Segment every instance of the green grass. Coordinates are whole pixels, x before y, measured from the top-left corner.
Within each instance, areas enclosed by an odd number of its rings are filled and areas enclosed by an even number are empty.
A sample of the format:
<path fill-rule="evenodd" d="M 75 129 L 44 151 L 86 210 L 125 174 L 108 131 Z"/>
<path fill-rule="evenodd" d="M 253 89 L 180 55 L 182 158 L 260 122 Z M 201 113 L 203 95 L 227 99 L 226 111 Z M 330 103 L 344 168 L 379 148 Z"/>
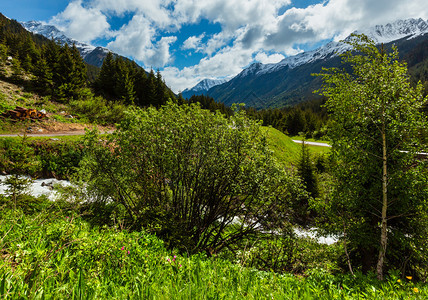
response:
<path fill-rule="evenodd" d="M 301 150 L 301 146 L 293 142 L 292 139 L 276 129 L 271 127 L 261 127 L 266 132 L 269 148 L 272 150 L 275 157 L 279 163 L 285 165 L 289 165 L 293 163 L 296 163 L 300 155 Z"/>
<path fill-rule="evenodd" d="M 0 299 L 182 299 L 392 299 L 426 299 L 428 295 L 428 287 L 405 279 L 398 283 L 398 278 L 392 276 L 386 282 L 379 282 L 372 276 L 331 275 L 321 270 L 312 270 L 307 277 L 254 270 L 222 259 L 208 258 L 204 255 L 189 256 L 166 250 L 161 240 L 146 232 L 130 232 L 120 229 L 119 225 L 113 228 L 91 226 L 64 205 L 59 208 L 60 202 L 49 205 L 45 203 L 40 213 L 29 215 L 2 207 L 0 211 L 0 246 L 2 250 L 0 264 Z"/>

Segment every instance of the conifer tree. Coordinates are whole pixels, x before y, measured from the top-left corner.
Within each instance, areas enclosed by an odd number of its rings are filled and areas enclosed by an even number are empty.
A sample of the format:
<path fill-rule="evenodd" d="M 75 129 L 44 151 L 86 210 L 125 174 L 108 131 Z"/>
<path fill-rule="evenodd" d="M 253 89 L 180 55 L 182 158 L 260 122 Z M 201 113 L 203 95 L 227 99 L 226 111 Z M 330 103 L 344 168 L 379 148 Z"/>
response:
<path fill-rule="evenodd" d="M 97 91 L 107 97 L 113 97 L 115 93 L 114 91 L 115 87 L 115 64 L 113 55 L 110 51 L 104 60 L 98 77 L 95 83 Z"/>
<path fill-rule="evenodd" d="M 139 106 L 146 106 L 148 105 L 146 97 L 147 76 L 145 71 L 141 68 L 139 68 L 136 73 L 135 76 L 134 82 L 135 98 L 135 104 Z"/>
<path fill-rule="evenodd" d="M 81 88 L 82 87 L 86 84 L 87 80 L 87 69 L 85 64 L 83 60 L 80 55 L 79 51 L 75 45 L 74 43 L 71 49 L 71 51 L 72 59 L 73 57 L 74 71 L 73 78 L 74 84 L 77 88 Z"/>

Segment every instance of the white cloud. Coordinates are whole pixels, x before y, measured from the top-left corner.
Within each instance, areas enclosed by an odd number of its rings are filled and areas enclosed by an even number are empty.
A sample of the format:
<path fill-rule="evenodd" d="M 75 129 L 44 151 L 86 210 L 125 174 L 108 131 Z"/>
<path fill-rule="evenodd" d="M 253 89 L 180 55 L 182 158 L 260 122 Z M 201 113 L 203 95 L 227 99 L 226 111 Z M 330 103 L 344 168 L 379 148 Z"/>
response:
<path fill-rule="evenodd" d="M 99 0 L 92 0 L 90 2 L 92 6 L 105 13 L 110 15 L 114 15 L 121 16 L 125 13 L 129 12 L 138 14 L 142 16 L 153 24 L 158 27 L 165 27 L 175 23 L 172 17 L 170 11 L 166 8 L 174 1 L 170 0 Z"/>
<path fill-rule="evenodd" d="M 202 34 L 198 36 L 192 36 L 187 39 L 186 40 L 183 44 L 181 48 L 184 50 L 189 50 L 193 49 L 196 51 L 200 51 L 202 48 L 202 40 L 205 36 L 205 34 Z"/>
<path fill-rule="evenodd" d="M 376 0 L 378 1 L 364 0 L 357 1 L 351 0 L 331 0 L 325 2 L 307 7 L 302 9 L 290 8 L 282 15 L 276 18 L 276 28 L 272 33 L 268 35 L 265 41 L 265 46 L 275 50 L 280 51 L 286 47 L 292 47 L 297 44 L 308 43 L 315 43 L 327 39 L 338 37 L 344 38 L 356 29 L 362 29 L 376 25 L 392 22 L 398 19 L 405 19 L 413 17 L 422 17 L 426 19 L 428 16 L 428 6 L 425 5 L 423 0 L 404 1 L 398 0 Z"/>
<path fill-rule="evenodd" d="M 165 66 L 171 59 L 171 55 L 169 49 L 171 44 L 173 43 L 178 39 L 174 36 L 170 36 L 162 37 L 159 41 L 155 42 L 156 30 L 149 21 L 140 15 L 135 15 L 129 23 L 116 32 L 116 36 L 115 40 L 109 43 L 107 47 L 114 51 L 123 55 L 131 57 L 141 61 L 147 66 L 158 68 Z"/>
<path fill-rule="evenodd" d="M 232 31 L 247 24 L 262 23 L 270 22 L 269 19 L 276 16 L 279 9 L 290 4 L 291 0 L 177 0 L 175 2 L 173 15 L 178 22 L 185 23 L 191 23 L 196 22 L 202 18 L 208 19 L 213 22 L 219 22 L 222 26 L 224 30 Z"/>
<path fill-rule="evenodd" d="M 320 0 L 318 4 L 299 9 L 292 7 L 292 0 L 107 0 L 75 0 L 69 4 L 65 10 L 53 18 L 52 22 L 72 37 L 84 41 L 89 41 L 106 36 L 113 37 L 108 46 L 114 51 L 141 61 L 147 67 L 161 68 L 167 66 L 162 72 L 167 82 L 175 91 L 189 87 L 206 77 L 222 77 L 239 73 L 243 68 L 255 60 L 265 63 L 271 63 L 279 61 L 287 55 L 294 55 L 300 52 L 302 47 L 309 47 L 323 40 L 344 38 L 352 31 L 375 25 L 413 17 L 428 18 L 428 7 L 425 0 L 359 0 Z M 211 35 L 204 33 L 188 37 L 181 45 L 174 45 L 180 36 L 180 29 L 186 25 L 196 25 L 203 19 L 219 24 L 222 31 Z M 173 55 L 192 55 L 193 51 L 206 55 L 196 65 L 178 69 L 170 65 L 174 60 Z M 131 20 L 112 33 L 108 21 L 112 17 L 122 17 L 126 12 L 132 16 Z M 170 50 L 173 44 L 176 52 Z"/>
<path fill-rule="evenodd" d="M 89 42 L 97 38 L 110 35 L 109 30 L 110 26 L 105 15 L 102 14 L 99 10 L 92 8 L 86 8 L 82 6 L 82 0 L 78 0 L 70 3 L 63 12 L 53 17 L 50 23 L 52 23 L 62 30 L 71 37 L 84 42 Z"/>
<path fill-rule="evenodd" d="M 193 86 L 201 80 L 207 78 L 222 78 L 236 75 L 242 71 L 244 67 L 253 61 L 253 54 L 252 50 L 244 49 L 239 44 L 232 47 L 227 47 L 221 50 L 213 56 L 204 58 L 196 65 L 190 67 L 186 67 L 180 70 L 174 67 L 167 67 L 162 70 L 162 75 L 165 79 L 167 83 L 174 92 L 182 91 L 186 88 Z"/>
<path fill-rule="evenodd" d="M 273 63 L 277 63 L 284 59 L 285 57 L 284 55 L 276 53 L 269 55 L 263 52 L 256 53 L 255 60 L 260 62 L 264 64 Z"/>

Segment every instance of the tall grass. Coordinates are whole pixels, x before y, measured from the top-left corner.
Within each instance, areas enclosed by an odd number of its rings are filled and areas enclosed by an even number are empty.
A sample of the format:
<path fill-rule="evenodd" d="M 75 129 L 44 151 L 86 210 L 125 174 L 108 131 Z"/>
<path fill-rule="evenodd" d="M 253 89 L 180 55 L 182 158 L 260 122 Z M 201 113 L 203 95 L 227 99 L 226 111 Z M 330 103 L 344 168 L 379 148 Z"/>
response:
<path fill-rule="evenodd" d="M 334 276 L 322 270 L 314 270 L 306 277 L 258 271 L 214 257 L 208 258 L 203 254 L 190 256 L 167 251 L 161 240 L 146 232 L 130 232 L 121 229 L 120 224 L 112 228 L 90 227 L 75 211 L 57 202 L 37 214 L 27 215 L 18 210 L 14 211 L 3 207 L 0 211 L 0 298 L 11 299 L 184 299 L 383 299 L 425 299 L 428 295 L 428 288 L 422 285 L 414 284 L 408 278 L 399 282 L 397 277 L 391 277 L 389 281 L 379 282 L 374 277 L 359 275 L 355 277 L 338 275 Z"/>

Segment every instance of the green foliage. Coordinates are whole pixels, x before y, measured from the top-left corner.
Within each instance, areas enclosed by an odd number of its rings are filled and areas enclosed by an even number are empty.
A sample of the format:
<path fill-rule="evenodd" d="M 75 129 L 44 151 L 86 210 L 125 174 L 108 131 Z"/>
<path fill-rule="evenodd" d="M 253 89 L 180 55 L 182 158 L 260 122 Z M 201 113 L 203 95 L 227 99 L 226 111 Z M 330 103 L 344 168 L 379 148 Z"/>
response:
<path fill-rule="evenodd" d="M 318 194 L 317 181 L 314 168 L 308 147 L 303 140 L 301 148 L 301 153 L 299 161 L 297 165 L 298 174 L 302 179 L 305 185 L 306 189 L 309 193 L 311 197 L 316 197 Z"/>
<path fill-rule="evenodd" d="M 372 270 L 377 263 L 378 276 L 382 277 L 383 258 L 386 252 L 385 268 L 402 269 L 402 273 L 416 272 L 416 266 L 406 262 L 417 254 L 409 246 L 418 243 L 419 247 L 426 247 L 426 225 L 428 189 L 426 161 L 419 160 L 415 152 L 427 150 L 423 138 L 426 133 L 427 118 L 419 111 L 425 102 L 422 84 L 411 88 L 407 72 L 406 64 L 398 60 L 398 53 L 396 48 L 389 54 L 375 46 L 373 42 L 362 36 L 354 36 L 349 43 L 361 54 L 347 53 L 343 60 L 352 66 L 352 73 L 337 69 L 329 69 L 320 75 L 324 80 L 325 84 L 319 92 L 328 98 L 326 106 L 333 115 L 329 134 L 333 146 L 332 150 L 336 163 L 332 169 L 334 175 L 332 197 L 319 205 L 325 205 L 323 212 L 329 217 L 327 225 L 332 232 L 342 232 L 342 237 L 349 241 L 351 261 L 364 271 Z M 380 257 L 376 263 L 377 252 Z"/>
<path fill-rule="evenodd" d="M 126 106 L 120 103 L 112 102 L 105 99 L 99 96 L 94 96 L 91 94 L 76 100 L 74 100 L 69 103 L 73 113 L 78 115 L 82 118 L 86 119 L 92 122 L 104 125 L 118 123 L 123 119 Z"/>
<path fill-rule="evenodd" d="M 212 98 L 208 96 L 203 95 L 199 95 L 197 96 L 193 96 L 188 99 L 188 103 L 199 103 L 201 107 L 201 108 L 210 110 L 210 111 L 214 112 L 218 110 L 219 111 L 225 115 L 229 116 L 233 114 L 233 112 L 231 108 L 224 105 L 223 103 L 217 102 Z M 180 103 L 185 103 L 186 100 L 182 99 Z"/>
<path fill-rule="evenodd" d="M 295 275 L 260 271 L 216 258 L 207 259 L 204 255 L 182 256 L 174 251 L 167 251 L 159 239 L 145 232 L 128 232 L 117 227 L 109 228 L 91 227 L 79 217 L 71 204 L 60 202 L 50 203 L 44 202 L 47 208 L 41 212 L 24 214 L 20 211 L 13 212 L 8 209 L 0 209 L 0 246 L 2 250 L 2 258 L 0 262 L 0 298 L 5 299 L 32 299 L 36 298 L 55 299 L 76 298 L 97 299 L 243 299 L 425 299 L 428 295 L 428 289 L 426 284 L 415 282 L 411 279 L 401 278 L 394 274 L 386 281 L 380 282 L 372 275 L 367 276 L 357 273 L 355 277 L 347 275 L 332 275 L 321 269 L 314 269 L 306 277 Z"/>
<path fill-rule="evenodd" d="M 78 140 L 37 140 L 28 141 L 24 144 L 17 138 L 2 138 L 0 141 L 0 171 L 12 174 L 22 174 L 29 175 L 33 177 L 47 177 L 66 178 L 75 172 L 83 156 L 80 137 Z M 25 162 L 25 168 L 16 169 Z"/>
<path fill-rule="evenodd" d="M 266 126 L 272 125 L 271 126 L 289 135 L 304 135 L 305 138 L 314 138 L 318 139 L 325 135 L 325 129 L 328 119 L 327 111 L 321 105 L 325 102 L 322 100 L 315 100 L 311 101 L 305 102 L 295 106 L 278 109 L 270 109 L 256 110 L 252 108 L 247 109 L 248 115 L 256 119 L 263 120 L 263 124 Z"/>
<path fill-rule="evenodd" d="M 164 82 L 159 70 L 155 76 L 153 70 L 147 75 L 145 71 L 134 62 L 130 61 L 119 56 L 114 56 L 110 51 L 106 57 L 101 68 L 99 75 L 94 84 L 96 91 L 108 99 L 121 101 L 127 105 L 134 104 L 138 106 L 147 106 L 152 105 L 158 107 L 166 103 L 170 99 L 175 99 L 174 95 Z"/>
<path fill-rule="evenodd" d="M 9 171 L 10 175 L 3 181 L 6 186 L 6 195 L 9 195 L 11 199 L 14 204 L 14 208 L 16 209 L 17 201 L 20 195 L 25 193 L 32 181 L 30 177 L 24 176 L 36 169 L 36 165 L 30 156 L 34 156 L 33 151 L 28 145 L 26 136 L 24 136 L 16 147 L 12 147 L 8 148 L 5 152 L 1 153 L 1 162 L 6 161 L 7 164 L 9 164 Z"/>
<path fill-rule="evenodd" d="M 220 113 L 214 114 L 195 105 L 178 105 L 170 102 L 158 110 L 151 108 L 144 110 L 137 109 L 128 113 L 116 131 L 100 143 L 100 137 L 94 133 L 86 134 L 86 150 L 89 155 L 82 167 L 82 175 L 88 190 L 96 195 L 98 199 L 120 203 L 126 210 L 134 224 L 157 226 L 156 232 L 173 246 L 180 246 L 184 250 L 192 252 L 203 250 L 214 253 L 226 247 L 230 247 L 238 240 L 247 235 L 255 234 L 257 225 L 278 226 L 285 222 L 288 198 L 299 197 L 299 182 L 277 167 L 258 123 L 247 118 L 242 110 L 228 119 Z"/>

